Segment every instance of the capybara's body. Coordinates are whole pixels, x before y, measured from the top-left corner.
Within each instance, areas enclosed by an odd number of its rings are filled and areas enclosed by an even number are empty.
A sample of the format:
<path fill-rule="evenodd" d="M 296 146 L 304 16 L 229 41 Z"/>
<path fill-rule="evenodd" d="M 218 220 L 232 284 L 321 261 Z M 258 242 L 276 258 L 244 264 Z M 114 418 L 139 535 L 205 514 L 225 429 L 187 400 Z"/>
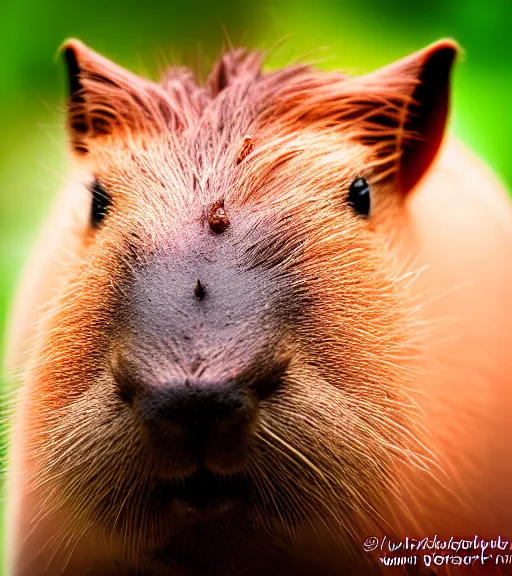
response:
<path fill-rule="evenodd" d="M 13 430 L 9 492 L 9 574 L 20 576 L 60 575 L 77 576 L 321 575 L 370 574 L 386 570 L 379 557 L 392 556 L 385 542 L 415 538 L 512 540 L 512 379 L 512 210 L 508 194 L 479 160 L 445 133 L 449 73 L 456 47 L 445 40 L 375 73 L 355 79 L 298 67 L 263 75 L 258 56 L 240 51 L 223 56 L 202 88 L 183 70 L 172 70 L 160 85 L 133 76 L 73 40 L 64 48 L 70 74 L 69 128 L 74 164 L 70 185 L 62 192 L 22 284 L 11 331 L 10 368 L 24 372 Z M 491 557 L 464 567 L 453 557 L 444 561 L 454 573 L 489 572 L 506 561 L 508 551 L 493 549 Z M 410 573 L 425 568 L 421 554 L 407 565 Z M 479 548 L 458 555 L 482 555 Z"/>

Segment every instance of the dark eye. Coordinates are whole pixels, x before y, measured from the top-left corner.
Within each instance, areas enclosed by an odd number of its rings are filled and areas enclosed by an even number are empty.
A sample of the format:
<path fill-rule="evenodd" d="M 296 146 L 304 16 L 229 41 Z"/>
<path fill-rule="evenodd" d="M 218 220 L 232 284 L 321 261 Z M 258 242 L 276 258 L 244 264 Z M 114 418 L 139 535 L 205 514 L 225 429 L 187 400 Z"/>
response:
<path fill-rule="evenodd" d="M 107 213 L 108 209 L 112 202 L 109 194 L 99 182 L 97 179 L 91 184 L 90 188 L 92 195 L 91 222 L 92 227 L 96 228 L 100 225 Z"/>
<path fill-rule="evenodd" d="M 349 189 L 348 201 L 357 215 L 368 216 L 370 209 L 370 191 L 369 186 L 365 178 L 359 177 L 352 182 Z"/>

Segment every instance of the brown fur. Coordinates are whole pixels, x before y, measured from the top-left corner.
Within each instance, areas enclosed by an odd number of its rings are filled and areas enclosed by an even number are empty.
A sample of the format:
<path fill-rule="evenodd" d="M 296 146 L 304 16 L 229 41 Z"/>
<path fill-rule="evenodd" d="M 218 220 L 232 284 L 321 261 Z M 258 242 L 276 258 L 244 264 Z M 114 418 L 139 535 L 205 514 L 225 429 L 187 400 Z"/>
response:
<path fill-rule="evenodd" d="M 24 484 L 13 510 L 14 574 L 76 574 L 326 574 L 370 573 L 378 570 L 360 548 L 366 536 L 385 533 L 396 538 L 447 528 L 428 513 L 428 502 L 462 502 L 451 515 L 455 529 L 485 525 L 464 507 L 465 492 L 479 481 L 468 466 L 452 474 L 424 410 L 420 383 L 429 369 L 427 346 L 438 328 L 417 312 L 425 297 L 414 289 L 421 267 L 420 248 L 403 258 L 396 226 L 401 225 L 408 196 L 436 155 L 444 129 L 448 75 L 455 47 L 443 42 L 380 72 L 353 79 L 300 66 L 263 74 L 259 55 L 238 50 L 223 56 L 202 88 L 185 69 L 171 70 L 159 85 L 135 77 L 74 41 L 65 46 L 71 72 L 69 127 L 81 181 L 94 175 L 112 195 L 113 205 L 101 230 L 91 231 L 87 221 L 87 190 L 77 184 L 72 254 L 37 333 L 36 345 L 28 352 L 16 439 L 17 476 Z M 218 454 L 208 465 L 219 475 L 242 470 L 256 485 L 255 505 L 240 518 L 205 524 L 183 524 L 158 493 L 163 461 L 158 451 L 149 450 L 135 417 L 121 406 L 106 361 L 119 339 L 128 313 L 129 287 L 138 270 L 158 259 L 187 253 L 195 248 L 195 234 L 204 230 L 205 221 L 226 218 L 216 232 L 229 235 L 242 271 L 265 269 L 278 286 L 282 277 L 291 278 L 290 301 L 299 302 L 299 312 L 276 332 L 274 356 L 290 360 L 285 386 L 274 400 L 261 404 L 247 451 L 230 458 Z M 366 177 L 372 188 L 372 214 L 368 221 L 354 216 L 346 201 L 348 187 L 357 175 Z M 264 337 L 256 324 L 250 339 L 230 341 L 222 351 L 221 374 L 237 369 L 246 351 Z M 423 73 L 437 57 L 436 105 L 431 111 L 418 108 Z M 175 370 L 161 341 L 151 351 L 160 360 L 144 366 L 159 380 Z M 193 468 L 185 454 L 167 474 L 184 478 Z M 156 558 L 162 550 L 172 559 L 167 572 Z M 467 426 L 468 411 L 460 414 L 460 427 Z M 48 564 L 48 573 L 34 566 Z"/>

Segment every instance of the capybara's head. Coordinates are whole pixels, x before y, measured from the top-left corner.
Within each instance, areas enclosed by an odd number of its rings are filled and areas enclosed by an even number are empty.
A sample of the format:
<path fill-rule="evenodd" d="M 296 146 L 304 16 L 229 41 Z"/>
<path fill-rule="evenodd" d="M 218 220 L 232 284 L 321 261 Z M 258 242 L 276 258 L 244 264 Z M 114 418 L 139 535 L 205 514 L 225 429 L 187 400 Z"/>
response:
<path fill-rule="evenodd" d="M 74 163 L 83 177 L 84 211 L 73 220 L 81 246 L 42 326 L 28 403 L 35 420 L 30 433 L 39 485 L 47 490 L 48 501 L 67 510 L 66 533 L 77 535 L 87 529 L 120 538 L 133 559 L 187 560 L 201 564 L 201 551 L 210 550 L 210 565 L 225 549 L 243 556 L 248 546 L 270 544 L 287 552 L 308 532 L 348 548 L 366 526 L 380 523 L 379 511 L 397 488 L 404 468 L 425 465 L 410 384 L 414 377 L 415 304 L 408 291 L 415 269 L 398 265 L 392 248 L 393 224 L 400 219 L 401 207 L 438 150 L 446 121 L 449 72 L 456 48 L 445 40 L 379 71 L 358 77 L 322 72 L 300 65 L 264 74 L 259 54 L 238 50 L 223 55 L 202 85 L 186 69 L 173 69 L 157 84 L 121 69 L 74 40 L 63 46 L 70 79 L 68 124 Z"/>

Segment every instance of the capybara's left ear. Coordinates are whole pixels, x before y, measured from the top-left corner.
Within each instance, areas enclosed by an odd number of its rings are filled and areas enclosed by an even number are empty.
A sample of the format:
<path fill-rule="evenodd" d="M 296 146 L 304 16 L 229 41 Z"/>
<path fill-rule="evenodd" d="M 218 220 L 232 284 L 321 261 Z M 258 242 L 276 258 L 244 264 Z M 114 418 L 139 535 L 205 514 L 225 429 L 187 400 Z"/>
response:
<path fill-rule="evenodd" d="M 450 88 L 450 73 L 458 48 L 457 44 L 451 40 L 441 40 L 421 50 L 395 62 L 368 75 L 373 83 L 377 85 L 382 83 L 400 85 L 410 93 L 405 95 L 401 126 L 397 134 L 398 161 L 397 184 L 403 193 L 410 191 L 429 167 L 440 147 L 445 130 L 449 106 Z M 401 83 L 405 79 L 413 79 L 412 84 L 408 82 Z"/>
<path fill-rule="evenodd" d="M 177 129 L 180 117 L 174 112 L 173 104 L 161 87 L 122 68 L 92 50 L 76 39 L 69 39 L 60 47 L 65 59 L 69 86 L 68 113 L 68 126 L 73 152 L 84 156 L 94 149 L 101 149 L 106 139 L 116 137 L 125 142 L 139 135 L 149 135 Z"/>

